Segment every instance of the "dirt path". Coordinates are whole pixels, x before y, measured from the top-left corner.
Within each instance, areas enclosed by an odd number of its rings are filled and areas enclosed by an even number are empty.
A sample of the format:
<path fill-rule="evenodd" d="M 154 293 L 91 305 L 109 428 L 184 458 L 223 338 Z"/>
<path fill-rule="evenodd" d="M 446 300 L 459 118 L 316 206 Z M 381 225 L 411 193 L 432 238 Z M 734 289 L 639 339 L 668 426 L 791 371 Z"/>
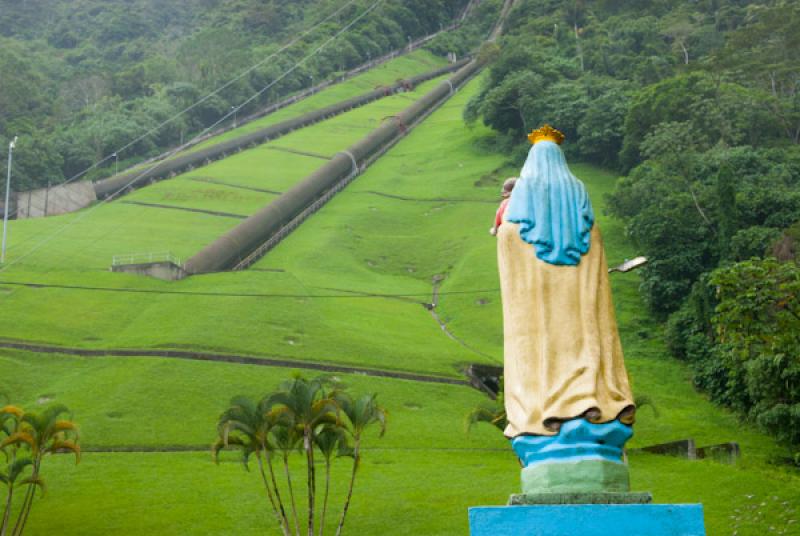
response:
<path fill-rule="evenodd" d="M 502 361 L 493 356 L 472 347 L 449 330 L 445 321 L 440 317 L 436 311 L 439 302 L 440 288 L 444 280 L 444 276 L 434 276 L 433 282 L 432 301 L 430 305 L 426 307 L 434 319 L 439 325 L 442 331 L 451 339 L 472 353 L 479 355 L 488 359 L 495 363 L 501 363 Z"/>

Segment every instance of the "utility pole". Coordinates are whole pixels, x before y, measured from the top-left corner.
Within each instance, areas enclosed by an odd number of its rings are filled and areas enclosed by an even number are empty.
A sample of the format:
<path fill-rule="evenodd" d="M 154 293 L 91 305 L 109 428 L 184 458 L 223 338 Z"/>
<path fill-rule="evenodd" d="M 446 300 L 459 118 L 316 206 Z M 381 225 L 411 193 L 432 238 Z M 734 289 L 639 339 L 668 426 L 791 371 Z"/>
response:
<path fill-rule="evenodd" d="M 49 191 L 51 187 L 51 182 L 52 181 L 48 180 L 47 188 L 45 194 L 44 213 L 44 217 L 47 217 L 48 213 Z"/>
<path fill-rule="evenodd" d="M 15 147 L 18 139 L 16 135 L 13 140 L 9 143 L 8 164 L 7 179 L 5 197 L 4 212 L 3 227 L 2 250 L 0 254 L 0 264 L 5 262 L 6 243 L 7 233 L 7 226 L 9 209 L 10 195 L 10 187 L 13 151 Z"/>

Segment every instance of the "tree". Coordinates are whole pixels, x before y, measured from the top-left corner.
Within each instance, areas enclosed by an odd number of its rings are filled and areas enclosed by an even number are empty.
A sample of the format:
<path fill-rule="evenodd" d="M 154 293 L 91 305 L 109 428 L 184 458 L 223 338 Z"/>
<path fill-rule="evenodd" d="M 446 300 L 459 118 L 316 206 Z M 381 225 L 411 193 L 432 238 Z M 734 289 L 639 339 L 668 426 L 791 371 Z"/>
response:
<path fill-rule="evenodd" d="M 500 380 L 499 390 L 494 400 L 484 400 L 471 411 L 467 416 L 465 420 L 465 426 L 468 432 L 475 425 L 482 422 L 487 423 L 503 432 L 507 425 L 507 416 L 505 408 L 504 395 L 504 386 L 502 376 Z"/>
<path fill-rule="evenodd" d="M 697 28 L 693 21 L 684 13 L 678 12 L 664 22 L 662 28 L 662 34 L 669 38 L 677 49 L 682 53 L 684 65 L 689 65 L 689 41 L 697 30 Z"/>
<path fill-rule="evenodd" d="M 618 166 L 618 156 L 623 140 L 623 125 L 630 103 L 629 91 L 620 85 L 611 85 L 595 96 L 591 96 L 582 118 L 577 128 L 578 148 L 581 155 L 590 161 L 606 166 L 614 167 Z"/>
<path fill-rule="evenodd" d="M 720 247 L 721 257 L 726 258 L 730 256 L 730 254 L 733 238 L 736 233 L 737 218 L 736 195 L 733 172 L 729 164 L 723 163 L 720 167 L 717 176 L 717 187 L 719 222 L 719 231 L 718 236 L 720 243 Z"/>
<path fill-rule="evenodd" d="M 718 342 L 717 356 L 728 377 L 726 396 L 731 406 L 745 414 L 764 428 L 799 451 L 795 462 L 800 463 L 800 306 L 800 267 L 794 262 L 781 262 L 769 258 L 745 261 L 714 271 L 709 283 L 717 288 L 719 302 L 712 320 Z"/>
<path fill-rule="evenodd" d="M 377 395 L 373 394 L 365 395 L 354 400 L 348 393 L 340 392 L 335 394 L 335 399 L 348 421 L 346 429 L 353 442 L 352 452 L 353 462 L 346 500 L 340 518 L 336 533 L 339 536 L 342 531 L 351 500 L 357 472 L 360 466 L 361 456 L 361 447 L 364 433 L 367 428 L 376 423 L 380 426 L 380 437 L 385 433 L 387 415 L 386 410 L 377 403 Z"/>
<path fill-rule="evenodd" d="M 661 123 L 672 122 L 682 122 L 707 139 L 711 134 L 706 125 L 701 128 L 694 128 L 699 119 L 693 113 L 693 107 L 701 100 L 713 99 L 715 92 L 715 85 L 706 75 L 693 73 L 674 77 L 640 90 L 634 97 L 628 114 L 625 121 L 623 146 L 620 156 L 624 168 L 628 170 L 642 161 L 641 146 L 647 135 Z M 696 150 L 705 148 L 700 141 L 692 137 L 689 141 L 693 142 L 693 146 Z"/>
<path fill-rule="evenodd" d="M 314 536 L 314 525 L 316 490 L 316 471 L 314 462 L 315 438 L 321 427 L 329 426 L 338 422 L 338 405 L 326 390 L 325 381 L 319 378 L 308 381 L 298 377 L 283 383 L 278 391 L 267 399 L 267 403 L 271 408 L 270 415 L 283 422 L 285 426 L 302 432 L 303 448 L 306 455 L 308 506 L 308 536 Z"/>
<path fill-rule="evenodd" d="M 768 91 L 773 99 L 764 102 L 766 108 L 781 127 L 785 137 L 795 144 L 800 143 L 800 64 L 797 59 L 800 48 L 800 37 L 796 29 L 800 21 L 800 6 L 795 2 L 782 0 L 769 5 L 750 5 L 749 15 L 750 23 L 734 31 L 723 49 L 714 55 L 714 59 L 719 66 L 750 85 Z"/>
<path fill-rule="evenodd" d="M 238 448 L 242 454 L 242 462 L 247 469 L 251 456 L 255 457 L 258 464 L 262 482 L 265 488 L 273 512 L 285 536 L 290 535 L 288 518 L 280 498 L 280 492 L 275 482 L 275 478 L 271 455 L 274 450 L 274 446 L 269 440 L 269 435 L 276 423 L 267 414 L 267 408 L 262 404 L 256 404 L 246 397 L 239 396 L 231 399 L 231 406 L 220 416 L 217 427 L 218 437 L 212 448 L 212 453 L 215 463 L 219 463 L 219 452 L 226 447 Z M 265 471 L 265 459 L 270 475 L 271 483 L 267 478 Z"/>
<path fill-rule="evenodd" d="M 377 405 L 375 394 L 353 400 L 341 386 L 323 377 L 307 380 L 298 376 L 282 383 L 276 391 L 266 395 L 257 403 L 246 397 L 238 396 L 231 400 L 231 405 L 220 417 L 217 428 L 217 439 L 212 447 L 213 458 L 218 462 L 220 453 L 224 448 L 234 448 L 242 451 L 242 461 L 247 469 L 249 459 L 254 457 L 258 462 L 262 480 L 274 515 L 284 535 L 300 535 L 300 523 L 290 468 L 290 456 L 300 451 L 305 457 L 308 508 L 306 528 L 308 536 L 315 536 L 317 510 L 315 453 L 319 451 L 325 464 L 325 483 L 317 534 L 323 536 L 330 495 L 331 471 L 334 458 L 353 457 L 353 467 L 347 495 L 336 533 L 340 534 L 352 496 L 355 476 L 359 463 L 364 430 L 375 422 L 381 423 L 381 436 L 385 429 L 385 410 Z M 282 457 L 289 505 L 281 494 L 274 469 L 273 460 L 276 455 Z"/>
<path fill-rule="evenodd" d="M 334 457 L 350 456 L 354 455 L 353 449 L 348 444 L 344 429 L 338 425 L 326 425 L 316 434 L 315 441 L 317 447 L 323 456 L 325 463 L 325 484 L 322 511 L 320 516 L 319 531 L 320 536 L 324 534 L 325 520 L 329 497 L 332 462 Z"/>
<path fill-rule="evenodd" d="M 40 472 L 45 455 L 66 452 L 74 453 L 77 464 L 80 460 L 80 448 L 78 444 L 78 427 L 73 421 L 59 418 L 69 411 L 64 405 L 54 405 L 39 413 L 27 412 L 16 406 L 8 405 L 0 410 L 0 437 L 4 437 L 0 443 L 0 449 L 5 455 L 8 462 L 5 472 L 0 472 L 0 480 L 8 489 L 0 530 L 0 536 L 20 536 L 24 531 L 32 506 L 37 487 L 44 492 L 45 486 Z M 16 521 L 11 529 L 11 511 L 14 504 L 13 494 L 20 486 L 24 489 L 24 495 L 18 509 Z M 24 476 L 27 469 L 31 472 Z"/>

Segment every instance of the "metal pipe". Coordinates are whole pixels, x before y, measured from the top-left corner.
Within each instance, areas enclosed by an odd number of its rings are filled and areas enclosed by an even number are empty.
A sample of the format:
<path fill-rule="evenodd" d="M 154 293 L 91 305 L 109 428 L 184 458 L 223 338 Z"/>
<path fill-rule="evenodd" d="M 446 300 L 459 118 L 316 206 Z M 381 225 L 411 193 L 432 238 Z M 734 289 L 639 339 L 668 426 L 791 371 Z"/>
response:
<path fill-rule="evenodd" d="M 329 161 L 267 205 L 221 236 L 186 261 L 184 268 L 188 274 L 197 274 L 228 270 L 245 261 L 253 252 L 283 231 L 284 227 L 317 202 L 324 201 L 340 182 L 353 174 L 354 170 L 404 134 L 405 125 L 411 125 L 428 111 L 451 95 L 452 91 L 472 76 L 482 65 L 473 61 L 464 65 L 447 80 L 442 82 L 398 114 L 395 121 L 387 121 L 344 151 L 337 153 Z"/>
<path fill-rule="evenodd" d="M 223 141 L 208 148 L 178 155 L 155 165 L 150 169 L 126 172 L 93 183 L 97 198 L 101 200 L 124 190 L 126 186 L 139 187 L 148 184 L 150 180 L 159 180 L 167 177 L 174 173 L 184 172 L 191 166 L 203 166 L 206 160 L 214 160 L 232 151 L 244 148 L 250 145 L 263 143 L 269 139 L 274 139 L 296 129 L 315 123 L 353 108 L 360 106 L 387 96 L 385 89 L 379 88 L 363 94 L 255 131 L 230 140 Z M 454 64 L 447 65 L 393 84 L 388 94 L 407 83 L 414 86 L 422 82 L 461 68 L 469 62 L 465 59 Z"/>

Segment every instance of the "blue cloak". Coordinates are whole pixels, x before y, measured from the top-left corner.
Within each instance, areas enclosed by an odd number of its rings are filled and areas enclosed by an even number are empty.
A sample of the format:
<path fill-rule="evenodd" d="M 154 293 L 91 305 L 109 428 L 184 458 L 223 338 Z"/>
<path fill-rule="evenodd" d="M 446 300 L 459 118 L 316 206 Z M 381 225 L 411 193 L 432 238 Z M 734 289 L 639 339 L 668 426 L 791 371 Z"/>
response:
<path fill-rule="evenodd" d="M 519 230 L 522 240 L 534 246 L 538 259 L 555 265 L 577 265 L 590 248 L 590 234 L 594 221 L 593 211 L 585 185 L 570 172 L 560 147 L 552 141 L 541 141 L 532 146 L 510 199 L 505 215 L 506 220 L 520 225 Z"/>

